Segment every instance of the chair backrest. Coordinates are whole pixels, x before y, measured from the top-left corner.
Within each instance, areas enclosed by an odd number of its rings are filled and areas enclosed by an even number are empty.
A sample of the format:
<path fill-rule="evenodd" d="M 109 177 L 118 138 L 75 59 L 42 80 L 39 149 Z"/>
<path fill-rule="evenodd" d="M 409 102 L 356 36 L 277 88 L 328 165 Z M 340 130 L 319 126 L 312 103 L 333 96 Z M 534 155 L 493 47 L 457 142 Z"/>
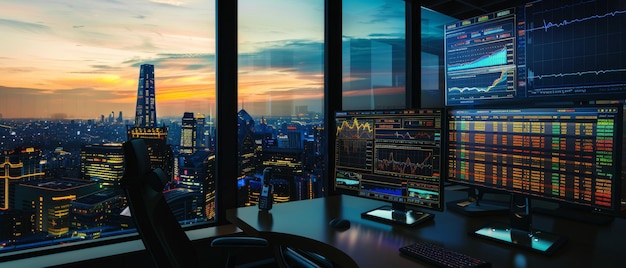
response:
<path fill-rule="evenodd" d="M 191 242 L 170 209 L 163 195 L 162 190 L 167 179 L 165 173 L 159 169 L 151 170 L 147 145 L 143 139 L 134 139 L 123 143 L 125 162 L 125 171 L 121 183 L 125 190 L 132 216 L 139 234 L 156 267 L 198 267 L 198 257 Z"/>

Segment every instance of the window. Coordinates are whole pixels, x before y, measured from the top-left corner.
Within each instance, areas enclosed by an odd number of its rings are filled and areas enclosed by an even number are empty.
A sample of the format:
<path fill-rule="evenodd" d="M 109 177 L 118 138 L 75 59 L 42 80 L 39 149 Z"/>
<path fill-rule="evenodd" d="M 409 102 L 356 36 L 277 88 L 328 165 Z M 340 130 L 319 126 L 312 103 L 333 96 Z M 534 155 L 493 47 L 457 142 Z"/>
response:
<path fill-rule="evenodd" d="M 421 23 L 421 84 L 421 107 L 424 108 L 444 107 L 444 98 L 443 85 L 445 81 L 444 72 L 444 44 L 444 25 L 455 21 L 455 18 L 445 15 L 423 7 L 420 8 Z"/>
<path fill-rule="evenodd" d="M 64 1 L 45 1 L 2 1 L 0 9 L 11 10 L 0 19 L 0 30 L 3 34 L 0 50 L 2 61 L 0 87 L 0 227 L 0 253 L 47 245 L 92 239 L 134 231 L 132 219 L 120 215 L 127 204 L 118 184 L 123 172 L 121 143 L 132 137 L 166 139 L 152 146 L 154 163 L 161 162 L 172 178 L 164 193 L 175 214 L 185 223 L 213 221 L 215 214 L 215 190 L 212 173 L 215 102 L 215 41 L 215 5 L 209 1 Z M 136 120 L 136 112 L 145 112 L 144 120 Z"/>
<path fill-rule="evenodd" d="M 117 184 L 124 170 L 120 144 L 130 137 L 166 137 L 166 142 L 154 146 L 163 152 L 153 156 L 154 162 L 163 161 L 172 179 L 164 191 L 172 209 L 183 223 L 212 222 L 215 218 L 215 120 L 215 14 L 213 1 L 178 1 L 164 0 L 109 2 L 63 1 L 37 3 L 6 0 L 0 4 L 0 10 L 12 10 L 0 19 L 3 40 L 0 44 L 1 72 L 0 88 L 0 223 L 0 253 L 53 244 L 85 240 L 134 232 L 131 218 L 120 215 L 127 204 Z M 241 0 L 239 4 L 238 84 L 239 108 L 239 158 L 238 195 L 239 205 L 253 205 L 257 202 L 263 170 L 272 166 L 276 202 L 320 197 L 326 192 L 325 151 L 323 48 L 324 44 L 324 0 L 277 0 L 267 1 Z M 364 2 L 344 0 L 344 59 L 343 108 L 348 109 L 380 109 L 404 107 L 405 81 L 404 2 L 379 0 Z M 144 118 L 147 125 L 135 124 L 137 110 L 154 112 L 154 121 Z M 142 64 L 147 72 L 140 78 Z"/>
<path fill-rule="evenodd" d="M 343 63 L 343 96 L 342 109 L 347 110 L 364 110 L 405 108 L 406 63 L 405 40 L 405 1 L 381 0 L 362 1 L 354 0 L 344 0 L 342 9 L 343 31 L 342 59 Z"/>
<path fill-rule="evenodd" d="M 238 109 L 239 126 L 238 137 L 239 151 L 238 206 L 257 205 L 263 171 L 267 167 L 272 168 L 271 182 L 274 186 L 274 201 L 281 202 L 314 198 L 321 196 L 325 170 L 322 166 L 324 154 L 321 148 L 324 141 L 323 110 L 323 49 L 324 27 L 324 0 L 293 1 L 287 0 L 257 1 L 251 0 L 240 0 L 238 6 L 239 10 L 238 49 L 239 76 L 238 95 L 240 105 Z"/>

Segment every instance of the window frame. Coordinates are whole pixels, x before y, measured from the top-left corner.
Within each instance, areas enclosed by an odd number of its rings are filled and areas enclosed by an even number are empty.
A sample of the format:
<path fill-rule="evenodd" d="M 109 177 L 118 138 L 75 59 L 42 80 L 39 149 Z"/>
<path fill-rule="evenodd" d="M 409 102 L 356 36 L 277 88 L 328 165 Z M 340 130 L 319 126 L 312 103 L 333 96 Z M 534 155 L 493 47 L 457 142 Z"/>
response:
<path fill-rule="evenodd" d="M 229 232 L 237 232 L 236 228 L 232 230 L 225 226 L 232 226 L 226 219 L 226 210 L 237 208 L 237 195 L 227 193 L 236 193 L 237 187 L 236 177 L 238 172 L 237 166 L 231 164 L 237 162 L 237 155 L 232 149 L 237 142 L 237 125 L 237 94 L 238 78 L 238 32 L 231 29 L 237 29 L 238 13 L 238 1 L 226 0 L 215 0 L 216 28 L 216 78 L 216 116 L 215 123 L 217 127 L 216 140 L 216 163 L 215 167 L 216 201 L 216 216 L 215 221 L 184 226 L 185 232 L 195 234 L 195 239 L 201 239 Z M 335 118 L 334 113 L 342 108 L 342 89 L 342 72 L 342 0 L 324 0 L 325 9 L 324 16 L 324 49 L 323 53 L 324 91 L 323 101 L 324 123 L 326 128 L 324 150 L 329 152 L 334 141 L 333 128 Z M 137 232 L 112 237 L 73 243 L 69 245 L 56 245 L 12 252 L 0 256 L 0 262 L 10 262 L 39 257 L 43 258 L 42 263 L 51 264 L 48 260 L 60 257 L 53 257 L 59 254 L 83 255 L 74 252 L 88 249 L 103 253 L 102 256 L 89 256 L 85 259 L 92 259 L 116 255 L 115 251 L 104 250 L 111 246 L 124 249 L 126 253 L 132 253 L 127 246 L 138 251 L 144 250 L 143 245 L 137 246 L 140 240 Z M 420 21 L 419 6 L 411 0 L 406 0 L 407 10 L 407 33 L 420 29 L 415 27 L 413 21 Z M 414 86 L 419 80 L 419 75 L 413 62 L 419 63 L 420 53 L 411 53 L 412 57 L 407 56 L 407 71 L 407 76 L 413 76 L 410 80 Z M 419 102 L 420 91 L 413 88 L 407 82 L 407 107 L 414 107 Z M 407 35 L 407 51 L 411 47 L 420 47 L 420 36 Z M 327 154 L 325 160 L 327 171 L 334 170 L 334 154 Z M 329 180 L 324 181 L 325 196 L 336 194 Z M 70 259 L 64 255 L 62 264 L 72 263 L 83 260 L 83 258 Z M 227 228 L 229 231 L 220 231 L 214 228 Z"/>

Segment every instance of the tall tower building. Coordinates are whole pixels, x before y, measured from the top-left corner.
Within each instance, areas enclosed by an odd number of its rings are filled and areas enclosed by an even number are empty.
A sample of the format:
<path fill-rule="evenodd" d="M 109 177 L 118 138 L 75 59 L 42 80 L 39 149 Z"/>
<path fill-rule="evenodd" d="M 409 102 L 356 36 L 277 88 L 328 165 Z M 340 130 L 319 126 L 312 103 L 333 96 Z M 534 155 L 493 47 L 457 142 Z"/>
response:
<path fill-rule="evenodd" d="M 238 113 L 238 143 L 239 161 L 240 175 L 244 176 L 248 175 L 252 175 L 255 173 L 256 161 L 256 147 L 254 139 L 254 119 L 250 116 L 248 112 L 242 109 Z"/>
<path fill-rule="evenodd" d="M 135 127 L 156 127 L 157 122 L 156 119 L 156 109 L 155 88 L 154 65 L 148 64 L 143 64 L 140 68 L 139 80 L 138 84 L 137 97 L 135 121 Z"/>
<path fill-rule="evenodd" d="M 209 143 L 208 142 L 208 135 L 206 135 L 206 127 L 205 129 L 206 123 L 206 118 L 204 114 L 202 114 L 198 113 L 197 115 L 196 113 L 196 133 L 197 137 L 196 142 L 196 147 L 199 149 L 207 148 Z"/>
<path fill-rule="evenodd" d="M 181 130 L 180 153 L 183 154 L 189 155 L 193 154 L 196 150 L 197 134 L 197 122 L 195 117 L 193 113 L 189 112 L 185 112 L 182 119 Z"/>
<path fill-rule="evenodd" d="M 154 66 L 149 64 L 143 64 L 141 66 L 138 84 L 138 90 L 136 111 L 136 115 L 134 125 L 127 126 L 127 136 L 128 140 L 140 138 L 145 140 L 149 152 L 151 164 L 151 168 L 162 168 L 171 179 L 173 168 L 173 154 L 170 145 L 166 144 L 168 129 L 165 125 L 158 128 L 156 118 L 156 105 L 154 75 Z"/>

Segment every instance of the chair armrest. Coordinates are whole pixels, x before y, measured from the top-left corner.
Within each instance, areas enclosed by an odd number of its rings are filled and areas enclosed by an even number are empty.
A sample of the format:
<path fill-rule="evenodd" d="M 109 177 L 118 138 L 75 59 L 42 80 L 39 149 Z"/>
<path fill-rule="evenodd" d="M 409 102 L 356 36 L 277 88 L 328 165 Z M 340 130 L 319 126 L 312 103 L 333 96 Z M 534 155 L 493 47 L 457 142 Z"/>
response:
<path fill-rule="evenodd" d="M 231 247 L 237 248 L 248 247 L 268 247 L 270 243 L 266 239 L 254 237 L 221 237 L 214 239 L 211 243 L 211 247 L 220 247 L 224 248 Z"/>

